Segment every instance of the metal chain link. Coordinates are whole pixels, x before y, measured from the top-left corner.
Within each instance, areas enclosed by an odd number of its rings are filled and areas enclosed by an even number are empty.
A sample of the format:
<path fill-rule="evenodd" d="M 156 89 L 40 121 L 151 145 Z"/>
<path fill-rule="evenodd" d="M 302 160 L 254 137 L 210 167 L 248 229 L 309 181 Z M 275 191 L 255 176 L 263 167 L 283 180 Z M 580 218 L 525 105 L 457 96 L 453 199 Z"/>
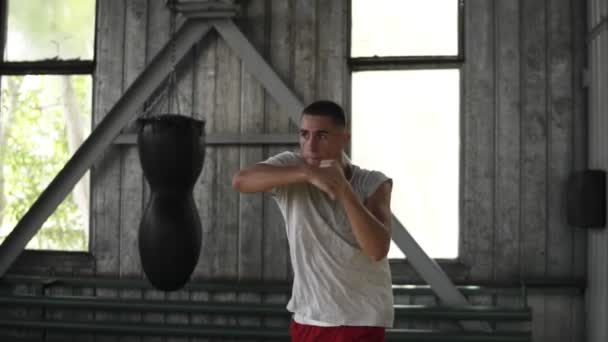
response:
<path fill-rule="evenodd" d="M 176 44 L 175 40 L 176 34 L 176 17 L 177 13 L 176 8 L 176 0 L 168 0 L 167 5 L 171 13 L 170 18 L 170 57 L 171 69 L 169 77 L 168 85 L 169 89 L 169 110 L 170 112 L 174 101 L 175 103 L 176 114 L 181 114 L 180 104 L 177 81 L 176 62 Z"/>

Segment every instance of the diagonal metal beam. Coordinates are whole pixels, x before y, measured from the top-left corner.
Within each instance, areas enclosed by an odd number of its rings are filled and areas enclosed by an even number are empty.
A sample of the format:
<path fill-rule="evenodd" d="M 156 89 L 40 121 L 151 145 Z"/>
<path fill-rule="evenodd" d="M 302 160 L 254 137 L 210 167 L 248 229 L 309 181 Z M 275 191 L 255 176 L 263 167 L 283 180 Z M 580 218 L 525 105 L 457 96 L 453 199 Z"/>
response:
<path fill-rule="evenodd" d="M 285 84 L 272 68 L 258 52 L 255 48 L 239 29 L 232 20 L 213 20 L 212 24 L 229 46 L 240 58 L 245 65 L 248 72 L 255 76 L 256 78 L 282 107 L 293 123 L 297 126 L 299 125 L 299 116 L 304 108 L 304 104 Z"/>
<path fill-rule="evenodd" d="M 30 239 L 36 234 L 42 225 L 55 210 L 85 173 L 102 154 L 133 116 L 138 112 L 149 95 L 166 79 L 173 67 L 172 58 L 173 52 L 176 61 L 180 61 L 195 43 L 196 45 L 212 27 L 206 22 L 189 20 L 185 23 L 172 40 L 167 43 L 135 80 L 66 164 L 32 205 L 0 247 L 0 277 L 4 275 L 25 247 Z"/>
<path fill-rule="evenodd" d="M 235 51 L 245 65 L 248 71 L 254 75 L 257 79 L 283 108 L 293 123 L 297 126 L 300 120 L 299 116 L 305 106 L 292 91 L 285 84 L 239 29 L 232 20 L 213 20 L 213 25 L 234 52 Z M 408 258 L 413 267 L 418 273 L 431 287 L 445 305 L 468 305 L 468 301 L 456 287 L 437 263 L 427 255 L 406 229 L 393 214 L 393 232 L 392 239 Z M 460 322 L 465 328 L 473 330 L 489 330 L 489 325 L 479 322 Z"/>

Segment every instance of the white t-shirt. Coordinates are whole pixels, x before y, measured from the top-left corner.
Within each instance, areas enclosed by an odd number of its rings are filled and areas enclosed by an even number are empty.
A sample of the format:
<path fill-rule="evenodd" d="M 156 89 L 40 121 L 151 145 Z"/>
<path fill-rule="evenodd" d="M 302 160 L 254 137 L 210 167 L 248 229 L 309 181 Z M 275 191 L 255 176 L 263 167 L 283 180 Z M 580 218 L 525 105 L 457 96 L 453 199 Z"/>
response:
<path fill-rule="evenodd" d="M 292 296 L 287 306 L 298 323 L 331 326 L 347 325 L 352 326 L 373 326 L 392 327 L 394 316 L 391 275 L 388 260 L 374 261 L 362 251 L 355 237 L 343 207 L 339 202 L 332 200 L 324 193 L 308 182 L 273 188 L 272 194 L 284 218 L 290 250 L 291 261 L 294 273 Z M 362 202 L 377 190 L 380 185 L 390 179 L 380 172 L 366 170 L 352 164 L 352 175 L 350 182 L 354 191 Z M 268 159 L 262 163 L 277 166 L 288 166 L 306 163 L 297 152 L 283 152 Z"/>

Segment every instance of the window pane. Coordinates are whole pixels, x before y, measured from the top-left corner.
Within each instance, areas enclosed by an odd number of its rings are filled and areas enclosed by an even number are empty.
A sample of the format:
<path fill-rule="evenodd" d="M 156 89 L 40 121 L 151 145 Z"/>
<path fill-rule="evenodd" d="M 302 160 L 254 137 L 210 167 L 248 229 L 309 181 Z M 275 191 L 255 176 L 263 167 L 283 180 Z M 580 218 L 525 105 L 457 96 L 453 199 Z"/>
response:
<path fill-rule="evenodd" d="M 352 0 L 352 42 L 351 56 L 355 57 L 374 56 L 409 56 L 458 55 L 458 0 Z"/>
<path fill-rule="evenodd" d="M 393 179 L 392 210 L 401 222 L 430 256 L 436 258 L 456 258 L 458 252 L 459 202 L 459 70 L 409 70 L 405 71 L 374 71 L 353 73 L 352 83 L 352 158 L 355 163 L 364 167 L 381 170 Z M 399 249 L 392 245 L 389 257 L 404 257 Z"/>
<path fill-rule="evenodd" d="M 30 76 L 3 76 L 1 84 L 0 167 L 0 243 L 5 238 L 75 151 L 89 134 L 91 125 L 91 76 Z M 56 211 L 43 225 L 43 227 L 26 247 L 33 249 L 67 250 L 78 251 L 88 250 L 89 214 L 89 177 L 87 173 Z"/>
<path fill-rule="evenodd" d="M 61 60 L 70 59 L 93 60 L 94 45 L 95 0 L 10 0 L 8 6 L 8 16 L 7 39 L 4 61 L 32 61 L 56 58 Z"/>

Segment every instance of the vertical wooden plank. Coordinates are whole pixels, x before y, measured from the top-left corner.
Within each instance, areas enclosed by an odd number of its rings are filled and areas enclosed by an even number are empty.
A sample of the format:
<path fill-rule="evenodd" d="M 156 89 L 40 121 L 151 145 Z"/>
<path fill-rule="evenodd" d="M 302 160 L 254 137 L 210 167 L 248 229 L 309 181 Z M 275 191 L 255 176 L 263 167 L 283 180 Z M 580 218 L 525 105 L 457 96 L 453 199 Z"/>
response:
<path fill-rule="evenodd" d="M 546 196 L 547 192 L 547 119 L 546 106 L 547 98 L 546 89 L 547 85 L 546 64 L 546 40 L 545 1 L 535 1 L 533 2 L 522 2 L 522 83 L 522 162 L 522 197 L 521 201 L 522 213 L 522 232 L 526 232 L 522 237 L 522 271 L 524 276 L 534 276 L 539 277 L 545 275 L 546 245 L 547 204 Z"/>
<path fill-rule="evenodd" d="M 217 219 L 214 233 L 216 237 L 216 256 L 212 261 L 212 274 L 218 277 L 235 279 L 238 274 L 238 206 L 239 202 L 238 195 L 232 188 L 232 175 L 238 170 L 240 163 L 240 152 L 238 147 L 224 146 L 218 152 L 216 163 L 216 189 L 217 199 L 215 215 Z M 215 104 L 214 132 L 239 133 L 240 129 L 240 95 L 241 65 L 237 57 L 222 40 L 218 40 L 217 51 L 217 72 Z"/>
<path fill-rule="evenodd" d="M 573 160 L 572 130 L 573 126 L 573 108 L 572 25 L 570 0 L 548 0 L 546 12 L 548 49 L 547 50 L 548 112 L 547 141 L 548 145 L 547 196 L 547 218 L 548 222 L 546 235 L 547 257 L 546 275 L 550 277 L 569 278 L 573 276 L 573 243 L 571 229 L 566 223 L 563 213 L 566 206 L 565 185 L 572 168 Z M 573 331 L 571 315 L 571 305 L 570 294 L 548 294 L 545 298 L 545 325 L 552 328 L 546 330 L 545 336 L 546 340 L 571 340 Z"/>
<path fill-rule="evenodd" d="M 587 167 L 588 159 L 588 122 L 586 112 L 586 107 L 587 95 L 583 85 L 583 70 L 587 62 L 585 37 L 586 27 L 585 17 L 586 5 L 584 2 L 576 1 L 571 1 L 572 33 L 572 56 L 573 72 L 572 76 L 573 90 L 573 147 L 574 145 L 573 168 L 576 170 L 581 170 Z M 573 265 L 572 276 L 581 278 L 586 275 L 587 265 L 586 260 L 587 255 L 586 236 L 585 230 L 579 229 L 571 229 L 573 242 Z"/>
<path fill-rule="evenodd" d="M 171 97 L 169 112 L 185 116 L 192 116 L 193 110 L 193 101 L 194 95 L 193 90 L 194 56 L 194 51 L 190 51 L 179 64 L 175 60 L 175 87 L 168 90 Z M 166 316 L 166 323 L 174 325 L 187 325 L 191 322 L 189 315 L 185 313 L 168 313 Z M 168 300 L 181 301 L 186 301 L 191 298 L 189 291 L 181 289 L 177 291 L 169 292 L 167 296 Z M 184 21 L 183 17 L 173 16 L 173 27 L 170 27 L 170 39 L 172 39 L 175 33 Z M 168 337 L 167 342 L 184 342 L 188 341 L 188 337 Z"/>
<path fill-rule="evenodd" d="M 522 90 L 522 141 L 521 164 L 522 168 L 521 191 L 521 204 L 522 212 L 521 231 L 526 233 L 521 238 L 521 256 L 522 276 L 527 277 L 541 277 L 545 275 L 546 265 L 547 185 L 547 125 L 546 104 L 547 100 L 546 49 L 547 45 L 546 18 L 545 14 L 546 6 L 546 1 L 536 1 L 532 2 L 522 2 L 522 22 L 521 26 L 522 34 L 521 50 L 522 62 L 521 68 Z M 545 334 L 545 321 L 544 296 L 536 294 L 530 297 L 529 302 L 533 310 L 533 340 L 543 341 Z"/>
<path fill-rule="evenodd" d="M 143 212 L 143 174 L 139 160 L 136 145 L 123 147 L 122 154 L 121 201 L 120 254 L 120 278 L 141 278 L 142 272 L 138 244 L 138 235 L 139 225 Z M 126 7 L 125 36 L 125 51 L 123 86 L 126 90 L 133 81 L 145 67 L 146 59 L 146 40 L 141 38 L 146 36 L 147 16 L 147 0 L 129 0 L 124 3 Z M 142 294 L 140 290 L 120 290 L 120 297 L 128 299 L 142 299 Z M 133 322 L 140 322 L 142 318 L 141 313 L 122 313 L 120 321 Z M 140 337 L 130 336 L 128 337 L 121 337 L 121 341 L 140 341 Z"/>
<path fill-rule="evenodd" d="M 243 280 L 260 280 L 262 275 L 263 205 L 263 194 L 239 194 L 239 212 L 238 279 Z M 240 134 L 263 133 L 264 127 L 264 90 L 258 81 L 248 71 L 245 65 L 241 62 L 241 121 Z M 265 29 L 266 1 L 261 1 L 247 3 L 244 9 L 246 19 L 243 23 L 242 30 L 255 48 L 262 53 L 265 49 Z M 264 156 L 262 147 L 255 147 L 240 147 L 240 168 L 262 161 Z M 261 295 L 254 293 L 241 293 L 238 297 L 239 302 L 257 303 L 261 302 Z M 239 319 L 239 325 L 260 326 L 260 318 L 244 318 Z"/>
<path fill-rule="evenodd" d="M 263 206 L 264 210 L 263 263 L 263 279 L 268 280 L 288 280 L 290 272 L 289 251 L 283 217 L 271 196 L 265 193 Z M 290 7 L 293 1 L 269 1 L 269 12 L 267 16 L 267 21 L 270 31 L 268 35 L 268 51 L 266 55 L 269 63 L 283 81 L 290 87 L 291 71 L 291 52 L 292 48 L 291 33 L 291 20 Z M 285 133 L 290 131 L 291 124 L 283 108 L 278 105 L 267 92 L 265 98 L 266 120 L 266 133 Z M 285 304 L 287 300 L 286 295 L 274 294 L 264 295 L 264 302 Z M 264 325 L 271 326 L 287 327 L 287 321 L 277 318 L 267 318 Z M 268 147 L 268 155 L 274 155 L 288 148 L 284 146 Z"/>
<path fill-rule="evenodd" d="M 590 81 L 589 94 L 589 167 L 606 170 L 608 166 L 608 139 L 605 133 L 608 129 L 608 90 L 608 62 L 608 35 L 605 30 L 596 37 L 589 40 L 589 77 Z M 608 232 L 604 230 L 587 231 L 588 260 L 587 269 L 587 319 L 586 323 L 589 342 L 608 341 L 608 327 L 605 323 L 605 318 L 608 314 L 608 272 L 606 266 L 608 262 L 608 252 L 605 247 L 608 243 Z M 600 13 L 599 1 L 589 1 L 589 18 L 592 25 L 599 19 Z"/>
<path fill-rule="evenodd" d="M 121 164 L 119 148 L 111 145 L 104 154 L 95 164 L 92 170 L 91 184 L 93 197 L 92 201 L 93 249 L 96 261 L 96 275 L 116 277 L 119 275 L 120 254 L 120 196 Z M 98 2 L 98 33 L 96 79 L 95 109 L 93 114 L 94 126 L 101 120 L 121 96 L 123 75 L 124 25 L 125 19 L 124 2 L 116 0 Z M 96 295 L 102 297 L 116 297 L 116 290 L 107 289 L 97 289 Z M 96 313 L 96 319 L 102 320 L 113 319 L 114 315 L 101 311 Z M 97 336 L 96 341 L 111 341 L 116 340 L 116 336 Z"/>
<path fill-rule="evenodd" d="M 201 254 L 193 276 L 198 279 L 209 279 L 212 275 L 212 262 L 215 251 L 214 247 L 215 243 L 216 217 L 216 186 L 215 181 L 216 171 L 217 147 L 206 146 L 205 157 L 202 174 L 195 188 L 195 200 L 199 209 L 202 227 L 202 241 Z M 217 35 L 211 32 L 203 41 L 196 46 L 198 57 L 196 58 L 194 90 L 194 108 L 197 118 L 206 120 L 206 133 L 215 132 L 215 105 L 217 72 L 216 67 L 216 57 Z M 192 301 L 208 301 L 210 297 L 208 293 L 201 291 L 196 291 L 191 294 Z M 209 323 L 207 315 L 192 315 L 192 325 L 201 325 Z"/>
<path fill-rule="evenodd" d="M 262 271 L 262 222 L 263 196 L 259 194 L 241 194 L 239 200 L 239 279 L 261 279 Z M 247 70 L 245 66 L 241 63 L 241 121 L 240 134 L 255 134 L 263 133 L 264 123 L 264 89 Z M 245 10 L 247 19 L 242 30 L 248 34 L 248 38 L 259 51 L 264 51 L 265 25 L 265 1 L 249 2 Z M 241 147 L 241 152 L 240 168 L 260 161 L 263 157 L 262 147 Z"/>
<path fill-rule="evenodd" d="M 146 59 L 146 64 L 148 64 L 160 50 L 168 40 L 169 36 L 169 12 L 166 7 L 164 1 L 160 1 L 148 0 L 147 9 L 147 20 L 146 47 L 145 51 Z M 161 313 L 144 313 L 142 319 L 145 323 L 165 323 L 165 315 Z M 165 293 L 157 290 L 146 290 L 143 295 L 145 299 L 154 300 L 162 300 L 166 298 Z M 143 211 L 150 197 L 150 189 L 148 183 L 144 180 L 143 189 Z M 142 341 L 157 342 L 165 341 L 165 337 L 155 336 L 144 336 Z M 166 105 L 166 101 L 159 104 L 155 110 L 161 111 Z M 152 112 L 149 114 L 158 114 L 158 112 Z"/>
<path fill-rule="evenodd" d="M 461 240 L 463 262 L 471 266 L 470 277 L 474 280 L 483 280 L 492 277 L 493 257 L 492 252 L 494 227 L 493 223 L 494 185 L 494 119 L 495 105 L 494 101 L 495 87 L 492 38 L 494 28 L 492 2 L 483 0 L 467 1 L 467 11 L 465 11 L 465 22 L 468 41 L 476 43 L 466 45 L 467 60 L 464 67 L 463 155 L 463 212 Z"/>
<path fill-rule="evenodd" d="M 520 261 L 519 257 L 520 229 L 520 213 L 521 209 L 519 205 L 520 173 L 520 129 L 519 90 L 520 86 L 519 71 L 520 66 L 519 53 L 519 2 L 510 0 L 500 0 L 495 3 L 495 26 L 496 30 L 494 36 L 495 45 L 496 93 L 496 153 L 495 184 L 496 188 L 494 260 L 494 280 L 518 279 L 519 275 Z"/>
<path fill-rule="evenodd" d="M 237 279 L 238 275 L 239 207 L 239 195 L 232 187 L 232 177 L 239 168 L 240 164 L 240 148 L 233 146 L 222 146 L 217 153 L 216 165 L 215 188 L 217 201 L 215 209 L 216 225 L 212 228 L 215 242 L 214 246 L 210 246 L 214 252 L 211 259 L 211 273 L 214 278 Z M 226 43 L 220 39 L 217 46 L 217 77 L 216 82 L 214 130 L 219 132 L 240 133 L 240 121 L 241 65 L 239 59 Z M 237 295 L 233 292 L 215 294 L 212 298 L 215 301 L 235 301 Z M 219 324 L 236 324 L 235 319 L 231 317 L 219 317 L 213 322 Z"/>
<path fill-rule="evenodd" d="M 563 213 L 566 206 L 564 188 L 568 177 L 572 169 L 573 153 L 572 149 L 573 105 L 572 44 L 572 26 L 569 0 L 550 0 L 547 7 L 548 37 L 548 108 L 549 117 L 548 128 L 549 164 L 547 182 L 547 196 L 548 200 L 547 217 L 548 221 L 547 240 L 547 275 L 551 277 L 572 277 L 572 266 L 573 247 L 571 229 L 566 223 Z"/>
<path fill-rule="evenodd" d="M 296 0 L 294 6 L 294 10 L 292 14 L 293 25 L 295 28 L 293 35 L 294 71 L 293 76 L 294 91 L 299 98 L 306 104 L 310 103 L 315 99 L 316 71 L 316 58 L 317 53 L 316 44 L 316 4 L 315 0 Z M 347 35 L 342 38 L 346 39 Z"/>
<path fill-rule="evenodd" d="M 587 167 L 588 157 L 588 136 L 586 115 L 584 113 L 586 109 L 586 95 L 583 89 L 582 76 L 587 57 L 585 52 L 586 48 L 585 38 L 586 26 L 585 19 L 586 3 L 578 1 L 570 1 L 570 14 L 572 26 L 571 34 L 572 52 L 573 118 L 572 122 L 573 138 L 573 170 L 581 170 Z M 573 243 L 571 276 L 575 278 L 582 278 L 587 274 L 586 253 L 586 235 L 585 230 L 571 229 Z M 571 298 L 571 326 L 572 330 L 571 341 L 586 341 L 585 326 L 585 309 L 584 296 L 579 293 Z"/>
<path fill-rule="evenodd" d="M 347 41 L 344 37 L 347 37 L 346 27 L 347 19 L 347 1 L 343 0 L 337 1 L 317 1 L 318 30 L 317 41 L 318 46 L 317 67 L 317 97 L 331 100 L 343 105 L 344 95 L 343 89 L 344 85 L 344 65 L 349 52 L 346 51 Z"/>

